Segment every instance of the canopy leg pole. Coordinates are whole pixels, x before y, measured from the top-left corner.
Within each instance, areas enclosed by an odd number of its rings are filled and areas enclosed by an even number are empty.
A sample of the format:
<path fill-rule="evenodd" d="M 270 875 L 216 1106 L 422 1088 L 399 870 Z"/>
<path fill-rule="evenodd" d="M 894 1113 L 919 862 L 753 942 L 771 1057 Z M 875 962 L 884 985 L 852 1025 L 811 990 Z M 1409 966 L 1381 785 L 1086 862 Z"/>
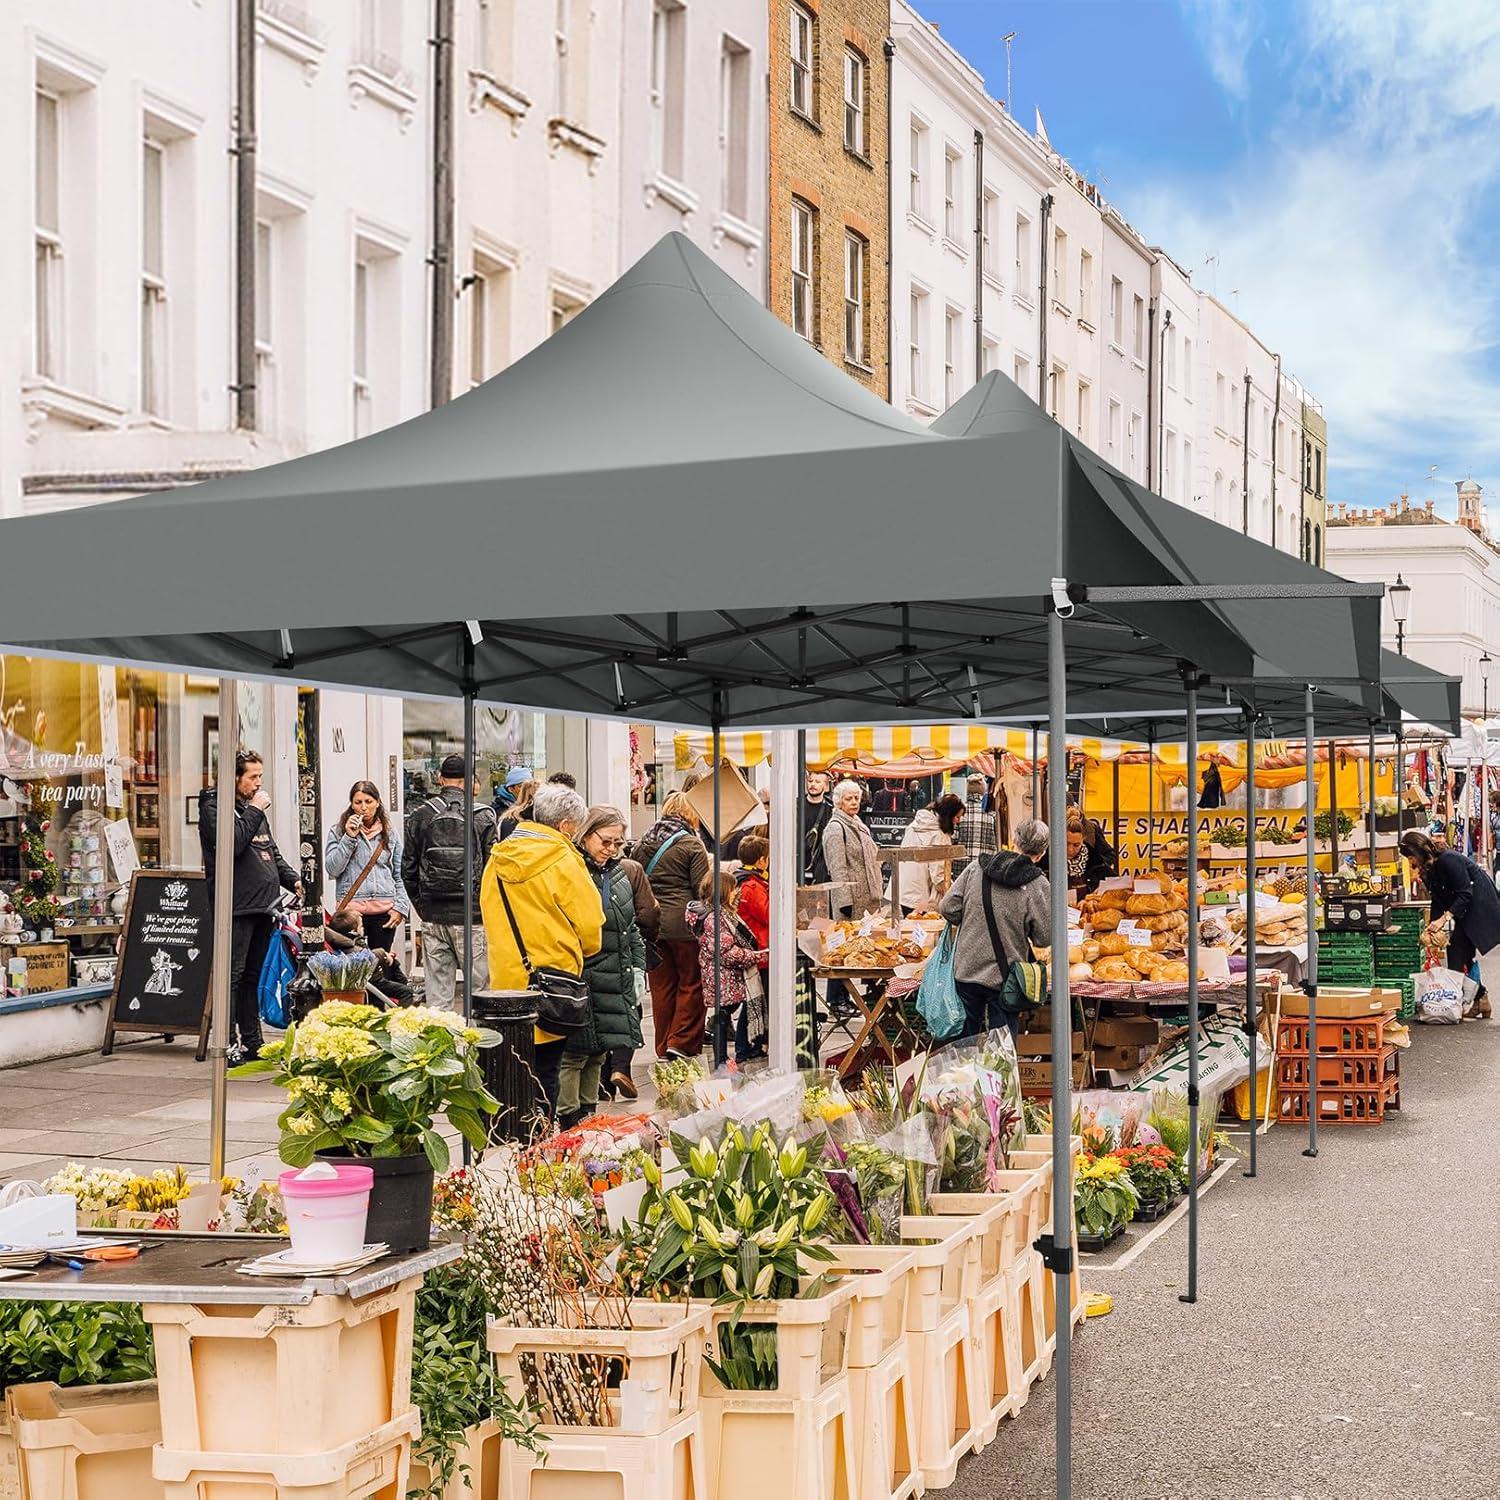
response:
<path fill-rule="evenodd" d="M 1033 722 L 1031 740 L 1031 770 L 1032 818 L 1039 818 L 1042 814 L 1041 776 L 1039 758 L 1039 726 Z M 1012 829 L 1012 839 L 1014 836 L 1014 829 Z"/>
<path fill-rule="evenodd" d="M 1330 809 L 1331 873 L 1337 874 L 1340 861 L 1339 826 L 1339 799 L 1337 783 L 1338 765 L 1338 743 L 1335 738 L 1329 742 L 1328 752 Z"/>
<path fill-rule="evenodd" d="M 1257 1055 L 1258 1032 L 1257 937 L 1256 783 L 1255 770 L 1257 746 L 1255 713 L 1246 713 L 1245 757 L 1247 770 L 1246 895 L 1246 1024 L 1248 1039 L 1250 1075 L 1250 1125 L 1249 1166 L 1243 1175 L 1248 1178 L 1256 1178 L 1258 1130 L 1259 1125 Z"/>
<path fill-rule="evenodd" d="M 1071 1500 L 1071 1337 L 1070 1280 L 1073 1269 L 1073 1161 L 1071 1145 L 1072 1023 L 1067 954 L 1068 906 L 1066 839 L 1066 776 L 1048 774 L 1049 861 L 1053 960 L 1051 967 L 1053 1081 L 1052 1086 L 1053 1219 L 1050 1251 L 1054 1276 L 1057 1392 L 1056 1425 L 1056 1500 Z M 1048 620 L 1049 734 L 1049 774 L 1052 747 L 1066 745 L 1066 667 L 1063 617 L 1054 609 Z"/>
<path fill-rule="evenodd" d="M 813 978 L 811 962 L 799 947 L 794 949 L 796 1035 L 795 1040 L 795 1066 L 800 1070 L 817 1069 L 820 1061 L 816 984 Z M 797 858 L 797 882 L 811 881 L 815 860 L 809 845 L 809 832 L 804 788 L 807 771 L 807 733 L 799 729 L 796 733 L 796 767 L 794 785 L 796 801 Z"/>
<path fill-rule="evenodd" d="M 721 719 L 722 707 L 719 694 L 715 691 L 713 705 L 712 742 L 713 782 L 713 858 L 712 865 L 713 893 L 709 908 L 715 924 L 715 938 L 713 954 L 713 972 L 711 1034 L 714 1039 L 715 1070 L 727 1061 L 728 1037 L 720 1030 L 720 1010 L 722 974 L 722 933 L 727 913 L 721 901 L 719 888 L 722 862 L 721 796 L 721 770 L 722 742 Z"/>
<path fill-rule="evenodd" d="M 780 729 L 772 734 L 772 783 L 770 841 L 771 850 L 770 943 L 767 1008 L 771 1066 L 784 1074 L 796 1066 L 798 1011 L 796 1000 L 796 974 L 799 952 L 796 941 L 796 892 L 801 872 L 802 840 L 795 836 L 801 822 L 802 798 L 798 783 L 799 763 L 796 757 L 800 733 Z"/>
<path fill-rule="evenodd" d="M 1317 1131 L 1317 1005 L 1316 857 L 1314 824 L 1316 797 L 1315 729 L 1314 689 L 1310 683 L 1305 690 L 1305 726 L 1306 866 L 1306 890 L 1305 897 L 1308 953 L 1304 986 L 1308 1001 L 1308 1144 L 1303 1155 L 1314 1159 L 1318 1154 Z M 1335 756 L 1330 753 L 1330 783 L 1335 769 Z M 1336 826 L 1336 805 L 1332 815 Z"/>
<path fill-rule="evenodd" d="M 1148 804 L 1147 809 L 1148 869 L 1155 869 L 1154 791 L 1155 775 L 1154 742 L 1154 728 L 1148 728 Z"/>
<path fill-rule="evenodd" d="M 467 834 L 464 849 L 464 890 L 466 894 L 463 923 L 463 989 L 462 1012 L 466 1025 L 472 1025 L 472 995 L 475 989 L 488 987 L 487 975 L 485 984 L 476 986 L 474 972 L 474 937 L 473 906 L 476 878 L 474 851 L 475 721 L 476 689 L 474 685 L 475 645 L 466 628 L 463 633 L 464 694 L 463 699 L 464 821 Z M 463 1161 L 466 1166 L 471 1162 L 472 1148 L 466 1137 L 463 1142 Z"/>
<path fill-rule="evenodd" d="M 1187 951 L 1189 1024 L 1188 1053 L 1189 1158 L 1187 1291 L 1178 1298 L 1189 1305 L 1197 1301 L 1198 1251 L 1199 1129 L 1199 1069 L 1200 1023 L 1198 969 L 1199 932 L 1198 823 L 1199 776 L 1198 771 L 1198 696 L 1200 679 L 1195 667 L 1183 664 L 1186 704 L 1187 816 L 1187 916 L 1188 920 Z"/>
<path fill-rule="evenodd" d="M 1121 844 L 1121 812 L 1120 808 L 1121 788 L 1120 760 L 1117 753 L 1113 763 L 1112 788 L 1113 816 L 1112 821 L 1113 843 L 1117 871 L 1123 866 L 1123 858 Z"/>
<path fill-rule="evenodd" d="M 1369 844 L 1368 859 L 1368 868 L 1373 875 L 1377 868 L 1376 845 L 1376 795 L 1377 789 L 1375 724 L 1372 719 L 1369 728 L 1367 752 L 1368 817 L 1367 822 Z"/>
<path fill-rule="evenodd" d="M 239 749 L 238 718 L 238 681 L 223 675 L 219 681 L 218 721 L 220 726 L 219 760 L 216 781 L 216 807 L 213 921 L 213 962 L 211 972 L 211 1009 L 209 1057 L 211 1072 L 210 1181 L 224 1177 L 227 1127 L 227 1051 L 231 1040 L 232 1002 L 230 987 L 230 958 L 233 941 L 233 903 L 236 808 L 236 757 Z"/>
<path fill-rule="evenodd" d="M 1396 869 L 1399 882 L 1399 896 L 1405 900 L 1406 892 L 1404 879 L 1400 879 L 1403 873 L 1402 858 L 1400 846 L 1404 828 L 1404 726 L 1398 721 L 1396 731 L 1395 786 L 1397 807 L 1396 812 L 1396 840 L 1397 844 Z"/>

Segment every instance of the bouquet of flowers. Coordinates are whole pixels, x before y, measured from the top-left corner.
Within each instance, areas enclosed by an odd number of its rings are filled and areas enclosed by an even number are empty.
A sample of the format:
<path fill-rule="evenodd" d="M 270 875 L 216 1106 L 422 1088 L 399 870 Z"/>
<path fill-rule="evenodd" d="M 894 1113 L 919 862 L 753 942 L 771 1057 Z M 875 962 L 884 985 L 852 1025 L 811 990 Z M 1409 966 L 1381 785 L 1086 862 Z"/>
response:
<path fill-rule="evenodd" d="M 943 1191 L 966 1193 L 991 1191 L 998 1172 L 1008 1167 L 1010 1146 L 1021 1130 L 1022 1120 L 1018 1064 L 1008 1032 L 996 1030 L 979 1039 L 977 1043 L 945 1048 L 930 1060 L 929 1070 L 938 1065 L 920 1091 L 923 1107 L 938 1119 L 941 1145 L 939 1178 Z"/>
<path fill-rule="evenodd" d="M 84 1227 L 114 1227 L 119 1211 L 124 1205 L 135 1176 L 131 1171 L 98 1167 L 87 1169 L 75 1162 L 70 1162 L 42 1185 L 44 1193 L 72 1195 L 76 1200 L 78 1223 Z"/>
<path fill-rule="evenodd" d="M 658 1109 L 670 1119 L 694 1113 L 700 1108 L 695 1085 L 708 1079 L 709 1073 L 700 1060 L 693 1058 L 666 1058 L 652 1064 L 651 1075 L 658 1097 Z"/>
<path fill-rule="evenodd" d="M 882 1142 L 850 1141 L 842 1150 L 844 1165 L 852 1180 L 866 1242 L 875 1245 L 892 1245 L 901 1243 L 900 1224 L 905 1197 L 907 1179 L 905 1159 Z"/>
<path fill-rule="evenodd" d="M 876 1066 L 866 1070 L 863 1089 L 853 1097 L 865 1138 L 879 1146 L 902 1164 L 905 1186 L 903 1212 L 920 1216 L 930 1212 L 930 1195 L 937 1187 L 939 1152 L 936 1118 L 921 1106 L 917 1089 L 925 1073 L 925 1062 L 921 1073 L 903 1087 L 897 1084 L 892 1070 Z"/>
<path fill-rule="evenodd" d="M 320 951 L 312 953 L 307 960 L 307 966 L 325 993 L 330 992 L 344 994 L 363 993 L 378 968 L 378 960 L 373 952 L 366 947 L 345 951 Z"/>
<path fill-rule="evenodd" d="M 1079 1154 L 1076 1163 L 1075 1216 L 1077 1233 L 1107 1240 L 1135 1215 L 1140 1198 L 1127 1172 L 1126 1164 L 1115 1156 L 1094 1157 L 1085 1152 Z"/>

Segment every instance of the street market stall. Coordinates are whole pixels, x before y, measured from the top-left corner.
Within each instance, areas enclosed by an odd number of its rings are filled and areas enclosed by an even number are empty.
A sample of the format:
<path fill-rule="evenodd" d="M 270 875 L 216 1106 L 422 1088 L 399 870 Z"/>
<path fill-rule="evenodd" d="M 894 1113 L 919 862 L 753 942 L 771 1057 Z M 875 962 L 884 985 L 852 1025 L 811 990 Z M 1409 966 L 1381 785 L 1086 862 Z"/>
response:
<path fill-rule="evenodd" d="M 1144 492 L 1090 454 L 1036 409 L 1002 415 L 987 436 L 924 431 L 846 379 L 679 236 L 671 236 L 535 353 L 468 395 L 402 426 L 282 466 L 90 510 L 91 545 L 64 600 L 37 564 L 69 539 L 77 518 L 36 515 L 0 523 L 12 577 L 0 602 L 0 638 L 36 653 L 168 662 L 220 675 L 229 724 L 239 676 L 447 696 L 724 728 L 849 720 L 1041 717 L 1061 743 L 1069 709 L 1097 714 L 1188 704 L 1188 758 L 1196 759 L 1196 702 L 1206 677 L 1249 681 L 1263 667 L 1366 688 L 1377 710 L 1379 585 L 1348 584 Z M 448 535 L 496 540 L 446 552 L 442 567 L 351 619 L 348 594 L 326 588 L 326 561 L 372 524 L 398 531 L 416 518 Z M 1031 1286 L 1053 1276 L 1055 1327 L 1072 1321 L 1070 1084 L 1060 1070 L 1052 1089 L 1052 1227 Z M 894 554 L 884 539 L 907 520 L 910 494 L 930 496 L 929 522 L 948 535 L 985 536 L 1003 517 L 1004 537 L 948 555 Z M 791 931 L 791 794 L 773 804 L 777 931 Z M 753 511 L 766 534 L 799 536 L 773 572 L 724 566 L 743 553 L 742 518 Z M 262 531 L 297 533 L 300 546 L 267 569 L 232 569 L 250 518 Z M 1058 1494 L 1071 1493 L 1069 1342 L 1058 1339 Z M 223 1141 L 227 989 L 215 976 L 215 1143 Z M 1196 862 L 1189 861 L 1187 965 L 1196 1034 Z M 992 375 L 947 414 L 957 424 L 983 411 L 1006 383 Z M 1068 982 L 1061 965 L 1053 973 L 1053 1033 L 1067 1049 Z M 785 968 L 771 975 L 774 1024 L 786 1029 L 790 986 Z M 1053 889 L 1053 947 L 1067 946 L 1065 890 Z M 1051 778 L 1049 823 L 1064 824 L 1064 783 Z M 138 594 L 114 586 L 135 569 L 161 586 Z M 221 756 L 220 816 L 232 816 L 233 788 Z M 864 525 L 843 525 L 857 499 Z M 565 555 L 587 539 L 582 565 Z"/>

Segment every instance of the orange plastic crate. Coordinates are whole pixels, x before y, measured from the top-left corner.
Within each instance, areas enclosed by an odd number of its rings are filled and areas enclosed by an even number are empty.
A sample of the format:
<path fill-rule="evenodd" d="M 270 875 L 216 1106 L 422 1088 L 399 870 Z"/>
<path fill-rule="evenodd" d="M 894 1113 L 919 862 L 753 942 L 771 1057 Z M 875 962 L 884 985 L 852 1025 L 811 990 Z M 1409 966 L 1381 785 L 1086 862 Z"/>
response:
<path fill-rule="evenodd" d="M 1365 1018 L 1320 1018 L 1317 1023 L 1317 1053 L 1323 1056 L 1354 1054 L 1380 1054 L 1384 1049 L 1384 1026 L 1387 1018 L 1384 1014 Z M 1307 1054 L 1309 1025 L 1306 1018 L 1283 1018 L 1279 1024 L 1277 1050 L 1280 1055 Z"/>

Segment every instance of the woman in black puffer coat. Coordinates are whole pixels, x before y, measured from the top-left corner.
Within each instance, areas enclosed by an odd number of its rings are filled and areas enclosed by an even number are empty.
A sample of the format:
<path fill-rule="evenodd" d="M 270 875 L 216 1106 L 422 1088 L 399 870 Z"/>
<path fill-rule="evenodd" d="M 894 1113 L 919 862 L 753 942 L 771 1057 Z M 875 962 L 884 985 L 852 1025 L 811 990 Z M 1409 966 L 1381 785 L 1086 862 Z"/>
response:
<path fill-rule="evenodd" d="M 627 825 L 625 815 L 610 806 L 591 807 L 576 838 L 601 899 L 604 917 L 600 951 L 585 961 L 582 975 L 589 987 L 591 1006 L 590 1024 L 567 1037 L 561 1064 L 557 1112 L 559 1124 L 566 1129 L 598 1110 L 602 1068 L 611 1052 L 641 1046 L 640 1004 L 635 989 L 635 971 L 645 968 L 645 945 L 636 920 L 633 888 L 621 860 Z"/>

